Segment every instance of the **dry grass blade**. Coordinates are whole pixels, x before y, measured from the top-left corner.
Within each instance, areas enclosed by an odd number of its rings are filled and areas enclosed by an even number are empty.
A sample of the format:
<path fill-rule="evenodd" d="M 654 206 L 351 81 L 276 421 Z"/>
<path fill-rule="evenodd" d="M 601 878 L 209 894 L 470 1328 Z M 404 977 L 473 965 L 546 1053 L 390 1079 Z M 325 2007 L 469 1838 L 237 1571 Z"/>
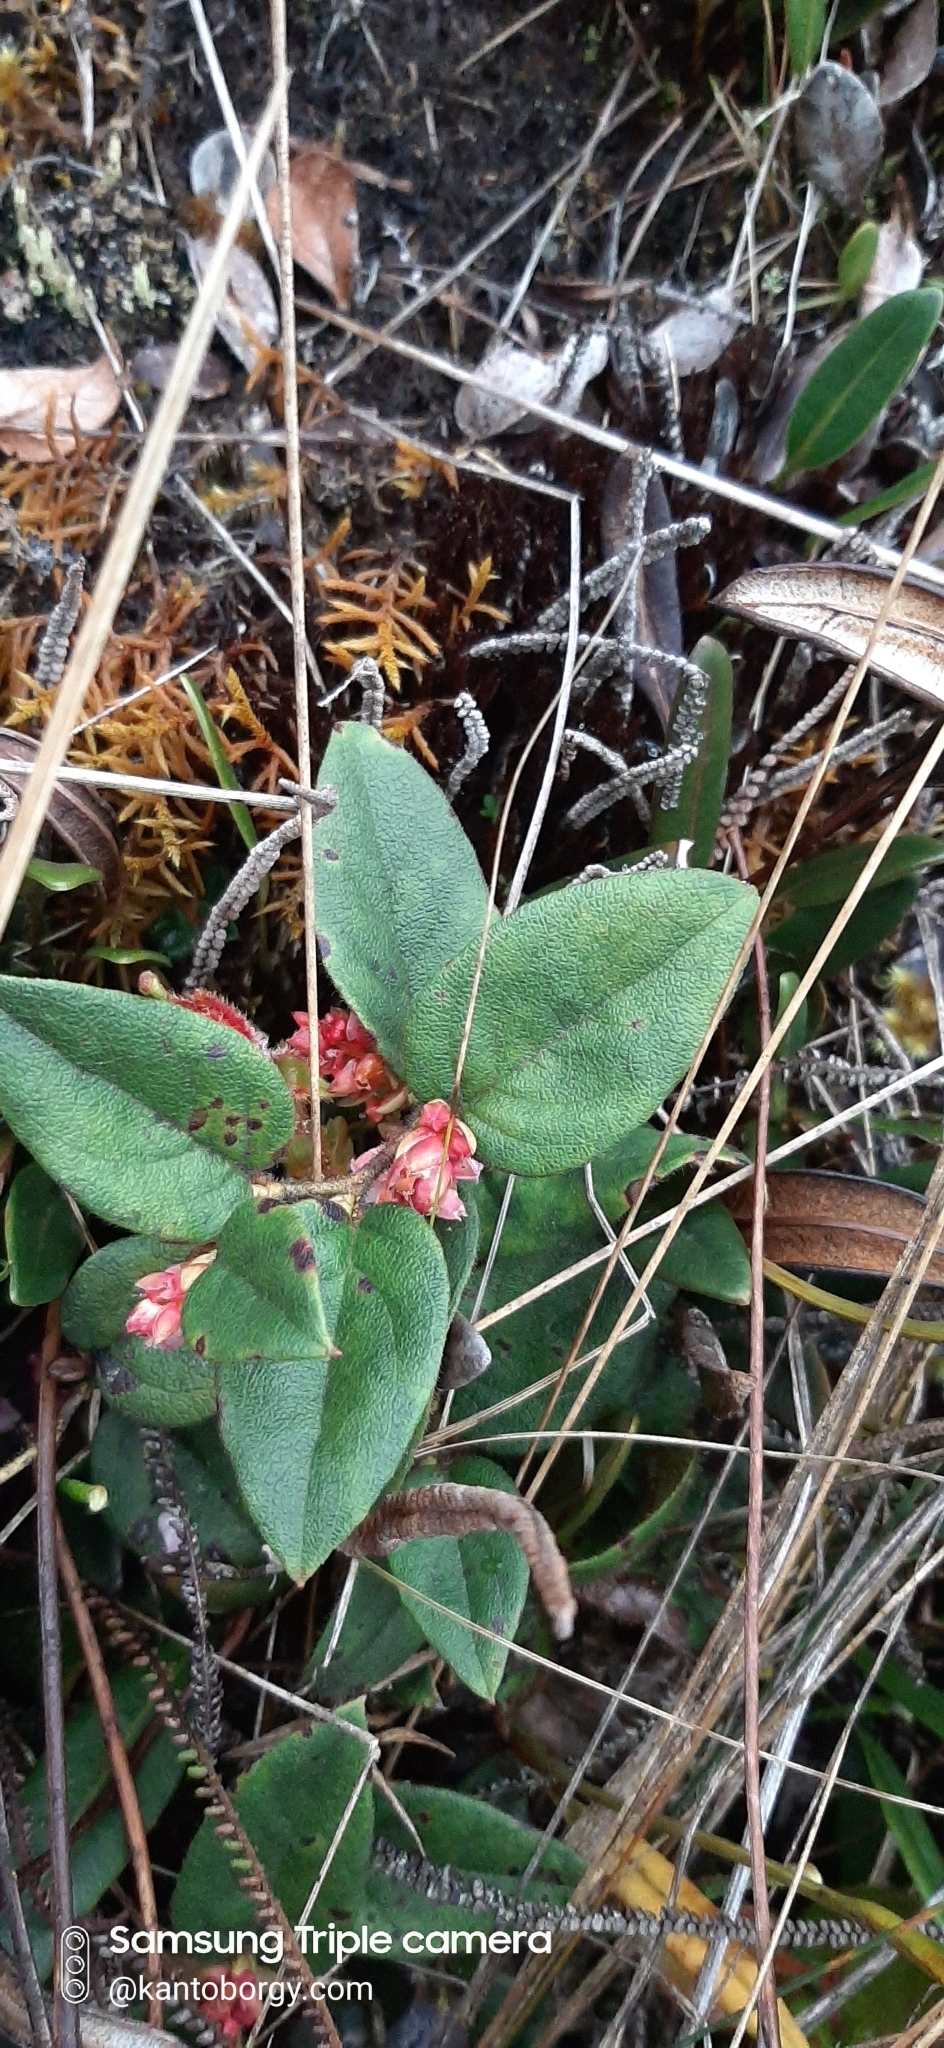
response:
<path fill-rule="evenodd" d="M 280 83 L 271 93 L 243 170 L 236 183 L 204 280 L 187 324 L 172 375 L 159 404 L 58 693 L 30 781 L 0 857 L 0 932 L 5 929 L 87 690 L 102 655 L 158 493 L 193 384 L 209 342 L 230 255 L 240 228 L 247 196 L 256 177 L 276 119 L 284 88 Z"/>
<path fill-rule="evenodd" d="M 794 564 L 748 572 L 722 593 L 718 601 L 724 608 L 786 637 L 803 638 L 849 659 L 860 660 L 868 647 L 869 668 L 938 710 L 944 709 L 944 601 L 934 593 L 907 581 L 899 591 L 890 617 L 872 638 L 875 624 L 889 589 L 890 577 L 877 571 L 840 564 Z"/>

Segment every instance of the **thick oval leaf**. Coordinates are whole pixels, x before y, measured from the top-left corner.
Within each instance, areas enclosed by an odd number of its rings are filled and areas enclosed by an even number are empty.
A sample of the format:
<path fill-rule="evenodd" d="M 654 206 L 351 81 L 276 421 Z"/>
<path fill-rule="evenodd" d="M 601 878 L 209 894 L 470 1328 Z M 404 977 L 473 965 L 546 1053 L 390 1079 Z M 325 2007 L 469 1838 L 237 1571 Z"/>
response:
<path fill-rule="evenodd" d="M 295 1120 L 291 1095 L 273 1064 L 240 1034 L 180 1008 L 70 983 L 0 977 L 0 1111 L 45 1170 L 97 1214 L 128 1228 L 193 1241 L 213 1238 L 247 1191 L 240 1171 L 265 1167 L 290 1138 Z"/>
<path fill-rule="evenodd" d="M 447 1864 L 452 1872 L 478 1876 L 514 1895 L 520 1886 L 520 1878 L 542 1840 L 537 1831 L 504 1811 L 485 1796 L 474 1797 L 438 1786 L 398 1783 L 398 1797 L 422 1842 L 425 1857 L 441 1868 Z M 469 1972 L 482 1945 L 482 1933 L 494 1925 L 494 1914 L 427 1900 L 421 1892 L 386 1872 L 373 1869 L 367 1881 L 367 1922 L 399 1937 L 414 1929 L 424 1934 L 471 1930 L 450 1958 L 449 1971 Z M 525 1891 L 525 1898 L 563 1904 L 579 1880 L 585 1866 L 574 1850 L 559 1841 L 545 1844 L 537 1873 Z M 385 1806 L 377 1812 L 377 1835 L 394 1846 L 415 1854 L 415 1839 L 395 1813 Z"/>
<path fill-rule="evenodd" d="M 866 842 L 834 848 L 787 868 L 777 892 L 777 901 L 787 901 L 795 909 L 843 902 L 874 850 L 874 842 Z M 884 887 L 901 878 L 917 873 L 944 861 L 944 842 L 926 835 L 902 835 L 890 845 L 873 886 Z"/>
<path fill-rule="evenodd" d="M 899 927 L 916 898 L 918 885 L 914 877 L 904 876 L 885 887 L 876 887 L 868 890 L 841 933 L 823 965 L 822 974 L 827 978 L 866 957 Z M 769 957 L 789 960 L 803 971 L 809 966 L 827 935 L 836 915 L 835 905 L 830 904 L 796 911 L 773 929 L 768 942 Z"/>
<path fill-rule="evenodd" d="M 322 1359 L 332 1354 L 331 1332 L 338 1313 L 348 1256 L 348 1230 L 329 1221 L 315 1202 L 279 1206 L 262 1212 L 251 1201 L 241 1205 L 228 1220 L 219 1238 L 216 1261 L 195 1283 L 185 1298 L 182 1316 L 183 1333 L 197 1355 L 221 1367 L 273 1358 Z"/>
<path fill-rule="evenodd" d="M 239 1782 L 234 1797 L 240 1819 L 263 1865 L 270 1884 L 292 1922 L 298 1921 L 364 1766 L 363 1743 L 336 1726 L 313 1725 L 309 1733 L 289 1735 L 251 1766 Z M 188 1851 L 173 1898 L 172 1925 L 189 1931 L 240 1929 L 252 1924 L 252 1908 L 236 1878 L 212 1817 L 208 1815 Z M 345 1927 L 361 1919 L 373 1827 L 373 1795 L 365 1785 L 356 1801 L 321 1887 L 310 1924 L 317 1929 L 336 1919 Z"/>
<path fill-rule="evenodd" d="M 511 1645 L 528 1592 L 529 1572 L 523 1552 L 514 1538 L 500 1531 L 457 1538 L 446 1536 L 415 1540 L 400 1546 L 389 1558 L 389 1569 L 400 1584 L 403 1602 L 427 1638 L 467 1687 L 481 1697 L 494 1700 L 507 1662 L 508 1649 L 462 1625 L 470 1621 L 495 1632 Z M 498 1488 L 511 1494 L 517 1490 L 506 1472 L 486 1458 L 467 1457 L 450 1468 L 449 1479 L 461 1485 Z M 425 1595 L 451 1610 L 448 1617 L 413 1594 Z"/>
<path fill-rule="evenodd" d="M 792 69 L 796 75 L 802 76 L 814 62 L 819 54 L 825 30 L 825 0 L 785 0 L 785 28 Z"/>
<path fill-rule="evenodd" d="M 861 212 L 864 198 L 881 161 L 884 129 L 875 101 L 865 82 L 842 64 L 825 60 L 814 68 L 794 109 L 795 142 L 803 174 L 816 188 L 848 212 Z"/>
<path fill-rule="evenodd" d="M 7 1257 L 10 1263 L 9 1286 L 12 1303 L 24 1306 L 42 1304 L 56 1299 L 63 1291 L 82 1248 L 83 1235 L 80 1223 L 57 1186 L 37 1164 L 31 1162 L 18 1173 L 12 1184 L 5 1211 L 5 1240 Z"/>
<path fill-rule="evenodd" d="M 62 1331 L 69 1340 L 94 1355 L 100 1385 L 109 1404 L 131 1420 L 154 1427 L 184 1427 L 216 1415 L 216 1373 L 187 1346 L 168 1353 L 124 1332 L 128 1314 L 141 1298 L 134 1283 L 146 1273 L 159 1270 L 185 1257 L 186 1247 L 151 1238 L 127 1237 L 107 1246 L 87 1260 L 70 1283 L 62 1302 Z"/>
<path fill-rule="evenodd" d="M 371 1210 L 356 1228 L 322 1218 L 315 1241 L 322 1252 L 330 1232 L 343 1233 L 349 1259 L 334 1338 L 340 1354 L 327 1361 L 271 1360 L 221 1373 L 220 1427 L 245 1499 L 263 1536 L 294 1578 L 303 1582 L 366 1515 L 396 1473 L 422 1421 L 436 1378 L 446 1336 L 449 1287 L 444 1260 L 431 1228 L 410 1211 L 387 1206 Z"/>
<path fill-rule="evenodd" d="M 336 1609 L 330 1616 L 301 1681 L 307 1696 L 332 1705 L 361 1696 L 385 1681 L 422 1647 L 427 1637 L 405 1608 L 400 1595 L 387 1578 L 362 1566 L 358 1571 L 333 1653 L 327 1665 L 323 1662 L 335 1630 Z"/>
<path fill-rule="evenodd" d="M 662 807 L 662 792 L 658 792 L 653 804 L 650 845 L 656 847 L 687 839 L 692 842 L 689 865 L 707 868 L 711 859 L 726 786 L 730 757 L 733 700 L 733 669 L 727 650 L 717 641 L 706 635 L 695 646 L 690 659 L 705 672 L 709 680 L 697 756 L 683 771 L 677 799 L 670 807 Z M 667 735 L 668 747 L 687 736 L 678 727 L 685 717 L 686 692 L 674 704 Z"/>
<path fill-rule="evenodd" d="M 897 294 L 853 326 L 816 371 L 798 399 L 788 426 L 785 475 L 830 464 L 854 447 L 902 387 L 929 342 L 944 305 L 944 292 L 934 286 Z"/>
<path fill-rule="evenodd" d="M 198 1534 L 204 1553 L 212 1552 L 232 1566 L 247 1569 L 261 1564 L 259 1537 L 241 1501 L 232 1469 L 213 1425 L 191 1431 L 187 1443 L 176 1437 L 171 1448 L 172 1462 L 182 1500 Z M 92 1479 L 107 1489 L 109 1499 L 102 1518 L 126 1546 L 142 1556 L 166 1556 L 161 1525 L 161 1511 L 144 1457 L 139 1429 L 125 1416 L 110 1411 L 103 1415 L 93 1440 L 89 1460 Z M 214 1582 L 206 1578 L 205 1589 Z"/>
<path fill-rule="evenodd" d="M 460 1094 L 460 1113 L 476 1134 L 481 1155 L 489 1164 L 529 1176 L 555 1173 L 591 1159 L 649 1117 L 687 1068 L 716 1006 L 756 905 L 754 890 L 714 873 L 679 870 L 620 875 L 538 898 L 495 926 L 490 934 Z M 414 1093 L 423 1099 L 450 1098 L 476 961 L 475 944 L 438 974 L 414 1004 L 405 1041 L 405 1072 Z"/>
<path fill-rule="evenodd" d="M 389 743 L 368 725 L 350 722 L 335 730 L 325 755 L 318 786 L 334 785 L 338 791 L 338 809 L 314 827 L 317 919 L 322 955 L 340 992 L 375 1035 L 383 1053 L 397 1071 L 402 1071 L 402 1040 L 411 1003 L 447 960 L 480 937 L 487 911 L 486 888 L 473 850 L 440 790 L 409 754 Z"/>
<path fill-rule="evenodd" d="M 805 638 L 852 661 L 858 661 L 866 650 L 876 619 L 887 595 L 890 575 L 843 564 L 794 564 L 752 571 L 736 580 L 719 598 L 719 605 L 783 636 Z M 899 592 L 890 618 L 877 635 L 869 652 L 869 667 L 908 693 L 940 710 L 944 701 L 944 604 L 939 593 L 906 582 Z"/>

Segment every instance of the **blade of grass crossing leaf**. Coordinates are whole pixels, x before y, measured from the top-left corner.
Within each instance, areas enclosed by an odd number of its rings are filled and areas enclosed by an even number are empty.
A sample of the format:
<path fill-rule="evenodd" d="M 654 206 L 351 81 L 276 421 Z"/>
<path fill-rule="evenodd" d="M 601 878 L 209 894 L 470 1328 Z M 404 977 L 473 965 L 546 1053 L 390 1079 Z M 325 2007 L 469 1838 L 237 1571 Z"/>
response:
<path fill-rule="evenodd" d="M 796 402 L 787 430 L 785 477 L 832 463 L 853 448 L 904 384 L 930 340 L 944 304 L 944 290 L 934 287 L 897 294 L 855 325 L 818 368 Z"/>
<path fill-rule="evenodd" d="M 944 1890 L 944 1859 L 924 1815 L 914 1808 L 882 1802 L 882 1811 L 886 1826 L 896 1843 L 911 1880 L 924 1903 Z M 871 1781 L 876 1790 L 908 1799 L 911 1795 L 909 1785 L 895 1763 L 880 1744 L 860 1727 L 858 1734 Z"/>
<path fill-rule="evenodd" d="M 812 1306 L 823 1309 L 844 1319 L 865 1326 L 875 1313 L 874 1307 L 843 1298 L 806 1281 L 773 1262 L 765 1258 L 764 1275 L 767 1280 Z M 907 1318 L 901 1324 L 901 1334 L 931 1343 L 944 1343 L 944 1322 Z"/>
<path fill-rule="evenodd" d="M 802 76 L 816 60 L 822 46 L 825 28 L 825 7 L 822 0 L 785 0 L 785 23 L 787 44 L 794 75 Z"/>
<path fill-rule="evenodd" d="M 201 693 L 188 675 L 180 676 L 180 684 L 194 712 L 221 788 L 236 790 L 240 785 L 223 746 L 219 733 Z M 259 841 L 247 806 L 235 804 L 231 807 L 234 821 L 247 848 L 252 850 Z"/>
<path fill-rule="evenodd" d="M 862 504 L 854 506 L 838 516 L 836 524 L 845 527 L 854 527 L 901 505 L 916 503 L 922 499 L 933 477 L 936 466 L 934 462 L 928 462 L 920 465 L 894 485 Z"/>

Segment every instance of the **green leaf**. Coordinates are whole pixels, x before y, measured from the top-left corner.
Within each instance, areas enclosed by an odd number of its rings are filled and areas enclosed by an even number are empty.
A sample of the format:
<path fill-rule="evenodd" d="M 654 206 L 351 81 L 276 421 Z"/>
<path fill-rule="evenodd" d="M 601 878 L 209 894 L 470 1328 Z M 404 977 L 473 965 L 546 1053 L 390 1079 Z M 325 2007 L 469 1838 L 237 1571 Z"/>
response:
<path fill-rule="evenodd" d="M 124 947 L 104 945 L 94 945 L 86 948 L 85 957 L 91 959 L 99 959 L 107 963 L 123 967 L 148 962 L 155 963 L 166 967 L 170 965 L 168 956 L 158 951 L 142 947 Z"/>
<path fill-rule="evenodd" d="M 324 758 L 318 786 L 335 785 L 339 798 L 337 810 L 314 827 L 317 920 L 322 954 L 336 987 L 374 1034 L 395 1071 L 402 1072 L 403 1038 L 411 1002 L 452 956 L 480 939 L 487 915 L 487 894 L 475 853 L 440 790 L 409 754 L 386 741 L 369 726 L 351 722 L 336 728 Z"/>
<path fill-rule="evenodd" d="M 508 1649 L 462 1626 L 466 1620 L 490 1629 L 512 1644 L 527 1594 L 529 1581 L 528 1566 L 518 1543 L 505 1532 L 414 1540 L 399 1547 L 390 1557 L 389 1568 L 401 1587 L 403 1602 L 435 1648 L 469 1689 L 484 1699 L 494 1700 L 507 1662 Z M 449 1478 L 457 1484 L 496 1488 L 515 1494 L 515 1485 L 503 1469 L 482 1457 L 467 1457 L 450 1468 Z M 411 1595 L 426 1595 L 451 1610 L 448 1617 Z M 423 1474 L 417 1474 L 415 1484 L 423 1484 Z"/>
<path fill-rule="evenodd" d="M 822 46 L 825 29 L 825 0 L 785 0 L 785 21 L 786 35 L 792 70 L 796 76 L 802 76 L 816 60 Z"/>
<path fill-rule="evenodd" d="M 523 1872 L 542 1839 L 538 1832 L 505 1812 L 487 1796 L 472 1797 L 443 1787 L 397 1783 L 397 1794 L 421 1840 L 425 1855 L 439 1867 L 478 1877 L 514 1895 Z M 494 1926 L 494 1915 L 427 1901 L 417 1889 L 371 1869 L 366 1885 L 366 1917 L 368 1925 L 400 1936 L 411 1930 L 446 1938 L 455 1930 L 460 1936 L 458 1949 L 449 1956 L 449 1971 L 473 1967 L 462 1959 L 481 1954 L 482 1935 Z M 551 1841 L 544 1847 L 536 1876 L 525 1890 L 524 1897 L 563 1905 L 585 1870 L 581 1859 L 566 1844 Z M 415 1852 L 415 1843 L 396 1813 L 377 1803 L 377 1833 L 394 1846 Z M 434 1946 L 425 1958 L 427 1968 L 443 1967 L 444 1953 Z M 527 1953 L 527 1936 L 519 1935 L 520 1953 Z M 422 1955 L 414 1966 L 424 1967 Z"/>
<path fill-rule="evenodd" d="M 71 1342 L 93 1353 L 102 1390 L 111 1407 L 135 1422 L 161 1428 L 182 1427 L 216 1415 L 216 1373 L 187 1346 L 168 1353 L 124 1332 L 128 1315 L 141 1299 L 134 1283 L 144 1275 L 182 1260 L 188 1247 L 152 1238 L 128 1237 L 107 1246 L 88 1259 L 71 1281 L 62 1303 L 62 1329 Z"/>
<path fill-rule="evenodd" d="M 882 1811 L 886 1826 L 896 1843 L 910 1877 L 922 1901 L 926 1902 L 944 1890 L 944 1859 L 924 1815 L 915 1809 L 882 1801 Z M 909 1798 L 912 1790 L 897 1766 L 881 1745 L 860 1726 L 858 1735 L 872 1784 L 877 1791 Z"/>
<path fill-rule="evenodd" d="M 840 934 L 822 969 L 823 976 L 828 978 L 867 956 L 897 929 L 915 901 L 918 883 L 908 876 L 887 886 L 869 890 Z M 768 938 L 768 955 L 772 964 L 778 957 L 788 960 L 802 972 L 810 965 L 833 923 L 836 912 L 834 904 L 797 911 L 775 927 Z"/>
<path fill-rule="evenodd" d="M 5 1209 L 5 1247 L 10 1266 L 9 1284 L 11 1300 L 17 1305 L 30 1306 L 53 1301 L 63 1292 L 84 1242 L 81 1226 L 58 1187 L 40 1167 L 32 1162 L 21 1170 L 14 1179 Z"/>
<path fill-rule="evenodd" d="M 179 683 L 190 704 L 196 718 L 220 786 L 233 791 L 241 786 L 227 755 L 219 733 L 199 689 L 187 674 L 179 676 Z M 249 808 L 244 804 L 237 803 L 230 807 L 232 818 L 245 844 L 250 851 L 257 845 L 258 839 Z"/>
<path fill-rule="evenodd" d="M 463 1219 L 452 1222 L 437 1221 L 433 1228 L 444 1255 L 450 1285 L 449 1320 L 457 1313 L 477 1253 L 479 1229 L 477 1212 L 473 1206 L 469 1206 Z"/>
<path fill-rule="evenodd" d="M 240 1034 L 180 1008 L 72 983 L 0 977 L 0 1111 L 44 1169 L 95 1213 L 127 1228 L 194 1242 L 214 1238 L 247 1191 L 241 1172 L 266 1167 L 292 1135 L 294 1116 L 291 1094 L 273 1064 Z"/>
<path fill-rule="evenodd" d="M 80 862 L 58 862 L 34 857 L 29 863 L 26 870 L 27 879 L 37 883 L 51 893 L 65 893 L 91 883 L 101 884 L 103 874 L 99 868 Z"/>
<path fill-rule="evenodd" d="M 250 1200 L 234 1211 L 220 1234 L 215 1262 L 189 1289 L 181 1314 L 184 1335 L 198 1355 L 221 1367 L 273 1359 L 324 1359 L 333 1349 L 329 1327 L 336 1319 L 347 1260 L 349 1228 L 327 1219 L 316 1203 L 283 1204 L 262 1213 Z"/>
<path fill-rule="evenodd" d="M 307 1695 L 331 1706 L 367 1693 L 385 1681 L 427 1641 L 424 1628 L 416 1622 L 387 1578 L 362 1566 L 358 1569 L 351 1597 L 334 1653 L 327 1665 L 323 1662 L 335 1627 L 332 1613 L 300 1682 Z"/>
<path fill-rule="evenodd" d="M 365 1751 L 361 1741 L 337 1727 L 313 1724 L 309 1733 L 288 1735 L 253 1765 L 240 1780 L 234 1794 L 238 1815 L 263 1865 L 271 1886 L 293 1924 L 299 1919 L 364 1766 Z M 252 1909 L 233 1872 L 212 1818 L 206 1817 L 187 1854 L 172 1900 L 172 1925 L 184 1931 L 243 1929 L 252 1923 Z M 360 1792 L 324 1879 L 309 1925 L 325 1929 L 333 1919 L 348 1927 L 361 1921 L 373 1828 L 373 1798 L 368 1784 Z M 350 1710 L 347 1718 L 363 1727 L 363 1712 Z"/>
<path fill-rule="evenodd" d="M 877 1680 L 878 1688 L 890 1698 L 900 1705 L 924 1726 L 928 1728 L 940 1739 L 944 1740 L 944 1692 L 927 1681 L 917 1682 L 899 1660 L 889 1656 L 884 1662 Z M 856 1657 L 859 1668 L 867 1674 L 872 1668 L 875 1658 L 864 1648 Z"/>
<path fill-rule="evenodd" d="M 662 1280 L 683 1290 L 715 1299 L 745 1305 L 750 1299 L 751 1284 L 750 1263 L 743 1239 L 731 1216 L 721 1203 L 710 1203 L 694 1211 L 686 1218 L 661 1263 L 658 1274 Z M 643 1224 L 652 1216 L 663 1213 L 666 1205 L 664 1196 L 650 1196 L 641 1206 L 639 1220 Z M 657 1240 L 654 1236 L 631 1250 L 638 1265 L 646 1264 Z"/>
<path fill-rule="evenodd" d="M 873 222 L 864 220 L 854 232 L 840 252 L 837 268 L 837 277 L 840 299 L 846 301 L 858 297 L 870 274 L 878 248 L 879 233 L 878 226 Z"/>
<path fill-rule="evenodd" d="M 836 848 L 801 862 L 786 871 L 777 893 L 777 903 L 787 902 L 793 910 L 843 902 L 874 851 L 874 842 L 868 842 Z M 902 878 L 944 862 L 944 840 L 928 835 L 903 835 L 890 845 L 871 890 L 881 889 Z"/>
<path fill-rule="evenodd" d="M 693 842 L 688 864 L 701 868 L 709 866 L 719 823 L 730 761 L 733 695 L 733 668 L 728 653 L 718 640 L 705 636 L 695 646 L 690 659 L 708 675 L 709 683 L 697 756 L 683 771 L 677 802 L 663 809 L 658 793 L 653 805 L 650 845 L 658 848 L 686 838 Z M 667 734 L 667 748 L 683 738 L 681 727 L 685 723 L 687 692 L 682 690 L 675 700 Z"/>
<path fill-rule="evenodd" d="M 356 1229 L 322 1219 L 316 1243 L 323 1246 L 328 1230 L 343 1233 L 348 1263 L 334 1340 L 341 1353 L 328 1361 L 272 1360 L 221 1373 L 221 1429 L 245 1499 L 262 1534 L 295 1580 L 304 1581 L 363 1518 L 394 1476 L 423 1419 L 436 1380 L 446 1334 L 449 1289 L 444 1260 L 431 1228 L 409 1210 L 386 1206 L 371 1209 Z"/>
<path fill-rule="evenodd" d="M 720 996 L 757 902 L 754 891 L 729 878 L 696 870 L 614 876 L 538 898 L 491 928 L 460 1092 L 459 1108 L 488 1164 L 525 1175 L 549 1175 L 590 1159 L 648 1118 L 685 1072 Z M 443 969 L 413 1004 L 405 1044 L 405 1075 L 419 1099 L 450 1098 L 479 948 L 474 942 Z"/>
<path fill-rule="evenodd" d="M 936 462 L 929 462 L 918 466 L 899 482 L 861 504 L 853 506 L 836 518 L 836 525 L 854 527 L 901 505 L 909 505 L 922 499 L 935 473 Z"/>
<path fill-rule="evenodd" d="M 903 386 L 929 342 L 944 306 L 944 290 L 928 287 L 895 295 L 853 326 L 814 373 L 797 400 L 787 428 L 785 477 L 832 463 L 853 448 Z"/>
<path fill-rule="evenodd" d="M 192 1432 L 188 1442 L 176 1436 L 171 1451 L 179 1490 L 203 1545 L 234 1567 L 250 1568 L 262 1561 L 258 1536 L 239 1500 L 232 1473 L 217 1444 L 218 1463 L 208 1454 L 199 1430 Z M 159 1526 L 159 1514 L 136 1426 L 124 1416 L 110 1411 L 102 1417 L 91 1446 L 90 1470 L 93 1481 L 106 1487 L 109 1499 L 102 1518 L 125 1543 L 141 1556 L 159 1555 L 164 1551 Z"/>

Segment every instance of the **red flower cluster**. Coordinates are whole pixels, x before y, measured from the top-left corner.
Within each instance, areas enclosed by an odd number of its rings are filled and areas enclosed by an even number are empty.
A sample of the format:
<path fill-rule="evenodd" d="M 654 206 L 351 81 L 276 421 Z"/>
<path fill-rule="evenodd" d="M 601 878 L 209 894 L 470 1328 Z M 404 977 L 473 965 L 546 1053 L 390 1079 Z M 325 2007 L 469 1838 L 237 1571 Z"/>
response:
<path fill-rule="evenodd" d="M 461 1220 L 467 1212 L 455 1185 L 461 1180 L 477 1180 L 482 1171 L 482 1163 L 473 1160 L 476 1139 L 465 1124 L 452 1116 L 449 1106 L 444 1100 L 435 1100 L 422 1106 L 417 1125 L 403 1135 L 390 1165 L 377 1177 L 365 1196 L 366 1204 L 389 1203 L 412 1207 L 422 1216 L 436 1215 L 447 1221 Z M 380 1147 L 353 1162 L 357 1171 L 379 1157 Z"/>
<path fill-rule="evenodd" d="M 260 1998 L 265 1989 L 251 1968 L 240 1962 L 238 1966 L 211 1965 L 202 1972 L 201 2003 L 208 2005 L 208 2012 L 225 2042 L 237 2044 L 243 2030 L 251 2030 L 263 2009 Z"/>
<path fill-rule="evenodd" d="M 142 1338 L 147 1345 L 167 1351 L 181 1349 L 184 1342 L 181 1326 L 181 1314 L 185 1294 L 216 1257 L 215 1250 L 194 1254 L 186 1261 L 143 1276 L 134 1284 L 145 1297 L 126 1319 L 125 1328 L 128 1334 Z"/>
<path fill-rule="evenodd" d="M 353 1012 L 333 1008 L 320 1019 L 318 1028 L 320 1077 L 330 1099 L 352 1106 L 363 1106 L 368 1120 L 375 1123 L 399 1110 L 408 1098 L 408 1090 L 389 1070 L 372 1035 Z M 307 1059 L 310 1055 L 310 1032 L 307 1012 L 293 1012 L 298 1029 L 287 1042 L 286 1050 Z"/>

